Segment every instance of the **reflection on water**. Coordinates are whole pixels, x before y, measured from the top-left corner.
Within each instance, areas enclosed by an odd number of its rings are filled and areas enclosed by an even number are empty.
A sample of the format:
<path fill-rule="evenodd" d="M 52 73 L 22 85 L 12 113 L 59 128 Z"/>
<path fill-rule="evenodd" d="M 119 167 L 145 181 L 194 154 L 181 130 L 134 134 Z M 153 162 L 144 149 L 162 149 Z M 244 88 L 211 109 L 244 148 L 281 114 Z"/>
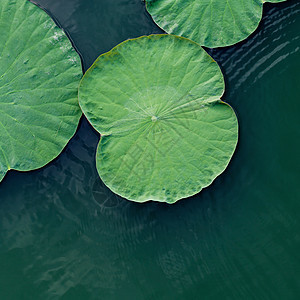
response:
<path fill-rule="evenodd" d="M 250 38 L 236 46 L 222 49 L 208 50 L 219 63 L 226 77 L 227 90 L 224 97 L 236 110 L 240 125 L 240 138 L 237 151 L 228 169 L 212 185 L 196 196 L 172 205 L 157 203 L 138 204 L 124 200 L 110 192 L 99 179 L 95 167 L 94 157 L 99 136 L 83 118 L 77 133 L 60 157 L 43 169 L 28 173 L 10 172 L 0 186 L 0 299 L 200 299 L 296 299 L 298 294 L 299 262 L 297 258 L 299 250 L 299 194 L 297 178 L 299 173 L 298 86 L 297 76 L 300 65 L 299 48 L 299 2 L 291 0 L 277 5 L 267 3 L 262 24 Z M 49 11 L 67 31 L 83 57 L 85 69 L 101 54 L 127 38 L 159 32 L 140 0 L 118 0 L 114 1 L 94 0 L 39 0 L 38 3 Z"/>

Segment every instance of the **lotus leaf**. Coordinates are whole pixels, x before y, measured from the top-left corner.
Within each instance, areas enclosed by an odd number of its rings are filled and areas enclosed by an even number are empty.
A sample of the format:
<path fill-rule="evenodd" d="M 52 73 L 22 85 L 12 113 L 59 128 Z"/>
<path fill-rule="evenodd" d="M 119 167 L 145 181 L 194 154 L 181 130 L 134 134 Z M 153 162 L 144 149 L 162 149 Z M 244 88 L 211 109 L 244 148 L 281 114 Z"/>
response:
<path fill-rule="evenodd" d="M 282 2 L 287 0 L 270 0 L 266 1 L 260 0 L 146 0 L 146 5 L 147 9 L 157 24 L 168 33 L 184 36 L 193 40 L 201 45 L 213 48 L 232 45 L 247 38 L 257 28 L 262 16 L 262 8 L 264 2 Z"/>
<path fill-rule="evenodd" d="M 77 89 L 82 73 L 80 59 L 63 31 L 57 27 L 50 17 L 42 10 L 35 5 L 26 0 L 1 0 L 0 5 L 0 182 L 9 168 L 22 171 L 32 170 L 43 166 L 56 157 L 62 150 L 75 132 L 81 114 L 77 99 Z"/>
<path fill-rule="evenodd" d="M 178 200 L 195 194 L 208 185 L 225 169 L 236 147 L 238 135 L 237 117 L 231 107 L 220 100 L 224 90 L 223 76 L 216 62 L 197 44 L 187 39 L 171 35 L 151 35 L 125 41 L 98 58 L 82 79 L 79 89 L 79 103 L 87 119 L 101 135 L 96 157 L 98 171 L 104 183 L 114 192 L 130 200 L 141 202 L 151 200 L 172 203 Z"/>

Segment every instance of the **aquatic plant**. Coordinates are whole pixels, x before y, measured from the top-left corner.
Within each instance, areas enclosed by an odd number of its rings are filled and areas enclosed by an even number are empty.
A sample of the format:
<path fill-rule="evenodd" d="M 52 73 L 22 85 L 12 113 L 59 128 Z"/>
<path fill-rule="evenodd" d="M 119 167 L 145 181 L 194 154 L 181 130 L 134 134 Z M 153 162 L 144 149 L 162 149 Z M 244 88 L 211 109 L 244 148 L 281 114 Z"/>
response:
<path fill-rule="evenodd" d="M 102 180 L 112 191 L 130 200 L 141 202 L 152 200 L 172 203 L 178 200 L 195 194 L 208 185 L 225 169 L 236 147 L 238 136 L 238 126 L 235 114 L 231 107 L 220 100 L 224 90 L 224 80 L 220 69 L 215 61 L 197 44 L 185 38 L 169 35 L 152 35 L 126 41 L 99 57 L 83 77 L 79 89 L 79 103 L 88 120 L 101 135 L 97 153 L 97 169 Z"/>
<path fill-rule="evenodd" d="M 285 1 L 287 0 L 269 0 L 265 1 L 261 0 L 145 0 L 147 9 L 156 23 L 164 30 L 168 33 L 183 36 L 191 39 L 203 46 L 212 48 L 221 47 L 232 45 L 247 38 L 257 28 L 262 17 L 263 5 L 264 2 L 271 2 L 276 3 Z"/>
<path fill-rule="evenodd" d="M 238 125 L 236 116 L 232 108 L 221 100 L 224 90 L 224 80 L 220 68 L 199 44 L 211 47 L 231 45 L 247 37 L 257 27 L 262 15 L 263 0 L 214 0 L 208 1 L 186 0 L 146 0 L 147 8 L 157 23 L 168 32 L 188 37 L 196 41 L 173 35 L 151 35 L 125 41 L 98 58 L 82 79 L 79 90 L 79 102 L 82 110 L 91 124 L 101 135 L 96 157 L 97 169 L 104 183 L 114 192 L 130 200 L 141 202 L 152 200 L 171 203 L 198 193 L 224 171 L 234 152 L 238 138 Z M 2 0 L 0 4 L 0 128 L 0 182 L 9 169 L 24 171 L 31 170 L 44 166 L 58 155 L 75 132 L 81 113 L 77 98 L 77 86 L 82 73 L 80 60 L 67 37 L 55 24 L 45 12 L 26 0 Z M 280 2 L 285 0 L 271 0 L 268 2 Z"/>
<path fill-rule="evenodd" d="M 57 27 L 50 17 L 42 10 L 35 5 L 26 0 L 0 0 L 0 7 L 0 139 L 0 182 L 8 170 L 13 169 L 23 171 L 32 170 L 43 166 L 55 158 L 62 150 L 75 132 L 81 113 L 77 99 L 77 89 L 82 73 L 80 59 L 67 37 L 61 29 Z"/>

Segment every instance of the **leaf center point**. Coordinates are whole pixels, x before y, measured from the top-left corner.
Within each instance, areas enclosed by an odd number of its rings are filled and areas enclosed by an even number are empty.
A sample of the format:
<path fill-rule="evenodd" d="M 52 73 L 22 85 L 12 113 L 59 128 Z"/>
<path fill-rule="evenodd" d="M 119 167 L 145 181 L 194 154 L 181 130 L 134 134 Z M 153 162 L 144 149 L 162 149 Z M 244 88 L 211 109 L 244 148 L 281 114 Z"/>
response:
<path fill-rule="evenodd" d="M 159 119 L 155 116 L 152 116 L 151 118 L 152 122 L 155 122 Z"/>

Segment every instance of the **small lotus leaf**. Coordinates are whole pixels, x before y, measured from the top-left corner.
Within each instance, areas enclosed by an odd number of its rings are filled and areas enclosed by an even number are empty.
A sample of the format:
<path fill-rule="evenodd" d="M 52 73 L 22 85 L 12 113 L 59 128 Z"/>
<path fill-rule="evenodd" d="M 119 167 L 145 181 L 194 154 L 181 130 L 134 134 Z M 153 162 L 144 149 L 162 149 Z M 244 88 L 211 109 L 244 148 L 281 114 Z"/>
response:
<path fill-rule="evenodd" d="M 247 38 L 257 28 L 262 16 L 262 7 L 264 2 L 282 2 L 287 0 L 270 0 L 266 1 L 260 0 L 146 0 L 146 6 L 154 21 L 163 29 L 169 33 L 186 37 L 193 40 L 201 45 L 213 48 L 232 45 Z"/>
<path fill-rule="evenodd" d="M 77 99 L 77 89 L 82 73 L 80 59 L 63 31 L 57 27 L 50 17 L 42 10 L 35 5 L 26 0 L 0 0 L 0 7 L 0 182 L 8 170 L 13 169 L 23 171 L 32 170 L 43 166 L 56 157 L 62 150 L 75 132 L 81 114 Z"/>
<path fill-rule="evenodd" d="M 96 158 L 98 171 L 104 183 L 114 192 L 130 200 L 141 202 L 153 200 L 172 203 L 178 200 L 195 194 L 208 185 L 226 168 L 237 144 L 238 130 L 237 119 L 231 107 L 220 100 L 224 90 L 223 76 L 216 62 L 197 44 L 185 38 L 169 35 L 152 35 L 126 41 L 100 56 L 84 76 L 79 87 L 79 103 L 88 120 L 101 135 Z"/>

